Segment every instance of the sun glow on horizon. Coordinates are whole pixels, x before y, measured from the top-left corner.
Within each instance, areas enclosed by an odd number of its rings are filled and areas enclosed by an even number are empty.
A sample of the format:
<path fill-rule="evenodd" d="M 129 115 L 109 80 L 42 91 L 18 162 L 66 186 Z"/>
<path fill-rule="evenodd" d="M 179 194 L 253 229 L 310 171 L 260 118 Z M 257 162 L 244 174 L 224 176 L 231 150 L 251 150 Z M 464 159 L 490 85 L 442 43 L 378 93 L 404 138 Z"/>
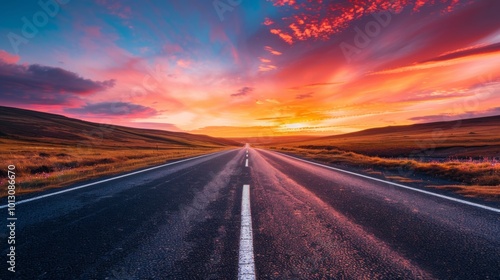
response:
<path fill-rule="evenodd" d="M 280 126 L 279 129 L 287 130 L 288 129 L 301 129 L 307 127 L 307 125 L 302 123 L 294 123 L 290 124 L 285 124 Z"/>

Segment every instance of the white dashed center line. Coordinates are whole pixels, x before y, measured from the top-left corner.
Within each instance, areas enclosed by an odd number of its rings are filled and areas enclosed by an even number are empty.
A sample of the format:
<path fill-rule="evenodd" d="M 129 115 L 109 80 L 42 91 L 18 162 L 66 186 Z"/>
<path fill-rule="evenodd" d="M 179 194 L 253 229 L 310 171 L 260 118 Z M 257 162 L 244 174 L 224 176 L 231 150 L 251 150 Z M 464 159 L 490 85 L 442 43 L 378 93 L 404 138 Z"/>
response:
<path fill-rule="evenodd" d="M 239 256 L 238 279 L 241 280 L 256 280 L 253 246 L 252 224 L 251 215 L 250 198 L 249 185 L 243 185 L 242 201 L 241 208 L 241 222 Z"/>

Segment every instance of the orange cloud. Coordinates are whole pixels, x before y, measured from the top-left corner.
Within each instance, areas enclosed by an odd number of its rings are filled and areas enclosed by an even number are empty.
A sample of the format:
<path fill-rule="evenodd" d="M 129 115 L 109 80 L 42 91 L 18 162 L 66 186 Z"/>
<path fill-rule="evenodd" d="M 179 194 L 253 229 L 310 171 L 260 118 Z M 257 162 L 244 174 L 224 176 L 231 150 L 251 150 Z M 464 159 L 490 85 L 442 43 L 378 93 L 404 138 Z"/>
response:
<path fill-rule="evenodd" d="M 264 49 L 274 55 L 278 55 L 276 56 L 282 55 L 282 53 L 273 49 L 273 48 L 269 46 L 265 46 Z"/>
<path fill-rule="evenodd" d="M 279 29 L 271 29 L 270 32 L 277 35 L 286 42 L 290 44 L 292 44 L 293 43 L 292 36 L 288 34 L 283 32 Z"/>
<path fill-rule="evenodd" d="M 266 18 L 264 22 L 262 23 L 267 26 L 274 24 L 272 23 L 274 23 L 270 18 Z"/>
<path fill-rule="evenodd" d="M 288 44 L 292 44 L 296 41 L 303 41 L 309 39 L 328 39 L 333 35 L 342 31 L 348 27 L 351 22 L 362 17 L 375 12 L 389 12 L 398 13 L 402 11 L 404 7 L 408 6 L 412 7 L 415 12 L 420 10 L 424 5 L 434 5 L 439 4 L 434 0 L 394 0 L 390 1 L 372 0 L 361 1 L 357 0 L 349 0 L 347 4 L 336 3 L 332 1 L 324 1 L 320 0 L 303 2 L 280 0 L 272 0 L 274 7 L 291 6 L 296 12 L 292 16 L 283 18 L 281 23 L 285 25 L 290 31 L 277 28 L 270 29 L 271 33 L 277 35 Z M 451 0 L 442 0 L 440 4 L 447 3 L 447 5 L 443 8 L 443 12 L 449 12 L 461 2 L 467 2 L 469 1 Z"/>
<path fill-rule="evenodd" d="M 274 65 L 260 65 L 259 67 L 259 71 L 261 72 L 265 72 L 275 70 L 278 68 Z"/>

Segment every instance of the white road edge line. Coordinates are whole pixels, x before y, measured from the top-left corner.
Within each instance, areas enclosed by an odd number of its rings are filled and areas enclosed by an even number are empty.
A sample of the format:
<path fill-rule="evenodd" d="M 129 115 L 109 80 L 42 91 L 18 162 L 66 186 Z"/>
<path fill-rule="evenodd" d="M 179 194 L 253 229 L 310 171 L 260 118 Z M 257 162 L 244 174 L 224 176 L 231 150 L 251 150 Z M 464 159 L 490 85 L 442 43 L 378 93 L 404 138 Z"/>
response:
<path fill-rule="evenodd" d="M 205 157 L 219 153 L 227 152 L 226 151 L 222 151 L 194 157 L 180 160 L 178 161 L 172 162 L 157 166 L 133 172 L 118 176 L 99 181 L 82 185 L 68 189 L 66 189 L 52 193 L 47 194 L 27 199 L 18 201 L 16 201 L 16 205 L 17 205 L 33 201 L 52 196 L 84 188 L 98 184 L 118 179 L 145 172 L 164 167 L 200 158 Z M 7 208 L 8 204 L 4 205 L 0 205 L 0 209 Z"/>
<path fill-rule="evenodd" d="M 246 167 L 248 167 L 248 159 L 246 159 L 245 166 Z"/>
<path fill-rule="evenodd" d="M 452 201 L 472 206 L 486 210 L 492 211 L 500 214 L 500 209 L 488 206 L 483 205 L 476 203 L 439 194 L 415 188 L 400 184 L 380 179 L 360 174 L 341 169 L 321 164 L 305 160 L 291 156 L 279 152 L 275 152 L 277 153 L 290 158 L 318 166 L 345 173 L 364 178 L 384 183 L 414 191 L 441 198 Z"/>
<path fill-rule="evenodd" d="M 239 249 L 238 272 L 238 280 L 256 280 L 255 269 L 254 256 L 253 245 L 252 222 L 251 217 L 250 196 L 249 185 L 243 185 L 242 197 L 241 210 L 241 221 L 240 240 Z"/>

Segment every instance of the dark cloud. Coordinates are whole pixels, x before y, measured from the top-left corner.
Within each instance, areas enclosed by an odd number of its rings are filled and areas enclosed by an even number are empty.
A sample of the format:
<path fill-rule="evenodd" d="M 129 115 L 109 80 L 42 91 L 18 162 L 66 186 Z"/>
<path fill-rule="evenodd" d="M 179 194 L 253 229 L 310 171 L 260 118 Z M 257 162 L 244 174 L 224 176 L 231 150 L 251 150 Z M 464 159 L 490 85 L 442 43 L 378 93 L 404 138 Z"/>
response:
<path fill-rule="evenodd" d="M 244 87 L 240 89 L 237 93 L 231 94 L 232 97 L 245 96 L 253 91 L 254 89 L 250 87 Z"/>
<path fill-rule="evenodd" d="M 473 48 L 458 51 L 439 56 L 422 62 L 422 63 L 429 62 L 442 61 L 459 58 L 474 55 L 487 53 L 500 51 L 500 43 L 494 43 L 496 44 L 492 44 L 484 46 Z"/>
<path fill-rule="evenodd" d="M 308 92 L 310 93 L 305 93 L 296 95 L 296 99 L 300 99 L 299 100 L 308 98 L 312 98 L 312 97 L 314 93 L 312 92 Z"/>
<path fill-rule="evenodd" d="M 416 117 L 410 118 L 409 120 L 415 121 L 423 123 L 433 122 L 448 121 L 463 119 L 475 118 L 493 116 L 500 115 L 500 107 L 496 107 L 484 111 L 478 112 L 466 112 L 461 114 L 453 115 L 448 115 L 444 114 L 438 115 L 432 115 Z"/>
<path fill-rule="evenodd" d="M 71 113 L 83 115 L 100 116 L 120 116 L 143 117 L 149 117 L 159 114 L 156 110 L 152 108 L 136 104 L 125 102 L 104 102 L 100 103 L 87 104 L 79 108 L 69 108 L 64 111 Z"/>
<path fill-rule="evenodd" d="M 24 104 L 68 104 L 72 100 L 77 99 L 82 95 L 86 95 L 105 90 L 115 85 L 115 80 L 99 81 L 95 81 L 81 77 L 75 73 L 56 67 L 44 66 L 36 64 L 30 65 L 23 65 L 11 64 L 0 62 L 0 100 L 4 100 L 10 102 L 21 102 Z"/>

